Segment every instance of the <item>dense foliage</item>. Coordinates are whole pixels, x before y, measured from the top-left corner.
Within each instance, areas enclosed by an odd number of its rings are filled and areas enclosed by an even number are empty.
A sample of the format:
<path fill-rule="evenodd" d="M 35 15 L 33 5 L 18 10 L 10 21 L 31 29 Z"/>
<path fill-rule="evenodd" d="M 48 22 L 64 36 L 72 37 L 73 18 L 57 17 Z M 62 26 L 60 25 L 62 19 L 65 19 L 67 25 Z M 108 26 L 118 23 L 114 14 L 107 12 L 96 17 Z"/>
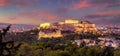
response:
<path fill-rule="evenodd" d="M 55 45 L 48 43 L 41 42 L 39 43 L 30 44 L 26 43 L 22 44 L 22 45 L 17 52 L 15 56 L 119 56 L 120 54 L 120 50 L 118 49 L 114 50 L 114 49 L 110 47 L 106 47 L 102 48 L 97 46 L 85 47 L 87 46 L 82 47 L 78 47 L 78 46 L 71 43 L 72 42 L 67 42 L 67 44 L 65 45 L 56 45 L 58 44 Z"/>

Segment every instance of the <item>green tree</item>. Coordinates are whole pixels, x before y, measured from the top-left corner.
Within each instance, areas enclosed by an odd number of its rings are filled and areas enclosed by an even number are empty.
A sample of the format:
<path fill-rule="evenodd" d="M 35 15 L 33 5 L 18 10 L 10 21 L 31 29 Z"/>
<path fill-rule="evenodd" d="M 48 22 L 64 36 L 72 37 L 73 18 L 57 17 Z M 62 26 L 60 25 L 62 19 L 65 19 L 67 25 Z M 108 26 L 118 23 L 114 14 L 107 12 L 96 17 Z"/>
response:
<path fill-rule="evenodd" d="M 67 51 L 60 50 L 56 50 L 56 51 L 53 50 L 48 52 L 44 55 L 47 56 L 70 56 L 70 53 Z"/>
<path fill-rule="evenodd" d="M 38 49 L 38 47 L 37 46 L 33 46 L 26 43 L 24 43 L 19 49 L 16 55 L 17 56 L 43 56 L 44 54 L 42 49 Z"/>
<path fill-rule="evenodd" d="M 120 56 L 120 48 L 119 50 L 115 50 L 114 52 L 114 56 Z"/>

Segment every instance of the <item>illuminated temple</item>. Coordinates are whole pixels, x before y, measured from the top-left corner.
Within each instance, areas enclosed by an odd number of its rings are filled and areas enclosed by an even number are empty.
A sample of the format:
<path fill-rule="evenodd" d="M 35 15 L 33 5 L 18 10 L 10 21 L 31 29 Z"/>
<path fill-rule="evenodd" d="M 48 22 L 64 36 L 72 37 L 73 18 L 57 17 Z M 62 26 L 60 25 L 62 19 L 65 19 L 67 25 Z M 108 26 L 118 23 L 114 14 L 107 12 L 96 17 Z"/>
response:
<path fill-rule="evenodd" d="M 41 25 L 37 28 L 40 30 L 39 35 L 39 39 L 41 37 L 46 38 L 57 37 L 61 37 L 65 34 L 61 32 L 64 31 L 70 31 L 75 33 L 88 32 L 96 32 L 97 30 L 95 24 L 92 23 L 88 21 L 84 21 L 74 20 L 69 19 L 67 20 L 63 21 L 65 22 L 50 23 L 45 23 L 39 24 Z M 56 29 L 58 30 L 55 30 Z"/>

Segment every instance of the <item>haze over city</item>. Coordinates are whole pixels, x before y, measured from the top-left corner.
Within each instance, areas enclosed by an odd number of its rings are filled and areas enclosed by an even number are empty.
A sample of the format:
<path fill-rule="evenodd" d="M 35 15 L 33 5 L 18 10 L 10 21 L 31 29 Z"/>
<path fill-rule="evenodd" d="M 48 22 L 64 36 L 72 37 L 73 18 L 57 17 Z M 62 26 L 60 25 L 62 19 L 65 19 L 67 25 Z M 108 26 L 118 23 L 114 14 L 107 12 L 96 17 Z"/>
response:
<path fill-rule="evenodd" d="M 39 24 L 45 22 L 53 22 L 62 21 L 66 19 L 74 19 L 83 20 L 87 20 L 99 25 L 106 25 L 111 24 L 115 25 L 113 24 L 119 25 L 120 19 L 120 0 L 0 0 L 0 22 L 3 23 L 21 24 Z"/>

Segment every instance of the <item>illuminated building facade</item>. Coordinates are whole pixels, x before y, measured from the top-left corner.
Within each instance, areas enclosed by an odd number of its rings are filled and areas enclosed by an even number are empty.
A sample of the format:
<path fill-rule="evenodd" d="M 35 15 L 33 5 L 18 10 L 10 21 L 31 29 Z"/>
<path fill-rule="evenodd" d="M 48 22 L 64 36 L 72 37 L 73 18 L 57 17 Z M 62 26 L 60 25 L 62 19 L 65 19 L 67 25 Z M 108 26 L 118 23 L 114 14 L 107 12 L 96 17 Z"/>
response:
<path fill-rule="evenodd" d="M 65 20 L 65 24 L 75 24 L 80 22 L 78 20 L 74 20 L 68 19 L 70 20 Z"/>
<path fill-rule="evenodd" d="M 64 35 L 62 35 L 60 30 L 52 31 L 54 30 L 48 30 L 46 31 L 41 31 L 40 30 L 38 39 L 43 38 L 51 38 L 62 37 Z"/>
<path fill-rule="evenodd" d="M 46 38 L 57 37 L 62 37 L 64 34 L 61 33 L 61 31 L 74 31 L 75 33 L 88 32 L 96 32 L 97 30 L 95 24 L 91 23 L 88 21 L 83 21 L 79 22 L 78 20 L 72 20 L 68 19 L 70 20 L 65 20 L 65 22 L 59 22 L 55 24 L 53 23 L 54 24 L 49 23 L 45 23 L 41 24 L 40 25 L 38 28 L 47 29 L 58 29 L 60 30 L 56 30 L 54 33 L 52 30 L 42 31 L 40 29 L 39 36 L 40 37 Z M 51 33 L 48 33 L 49 32 Z"/>
<path fill-rule="evenodd" d="M 76 32 L 96 32 L 97 30 L 95 24 L 91 23 L 88 21 L 81 21 L 81 23 L 75 24 L 74 25 L 76 28 Z"/>
<path fill-rule="evenodd" d="M 49 28 L 51 24 L 52 23 L 43 23 L 39 25 L 38 29 L 42 28 L 45 29 Z"/>

